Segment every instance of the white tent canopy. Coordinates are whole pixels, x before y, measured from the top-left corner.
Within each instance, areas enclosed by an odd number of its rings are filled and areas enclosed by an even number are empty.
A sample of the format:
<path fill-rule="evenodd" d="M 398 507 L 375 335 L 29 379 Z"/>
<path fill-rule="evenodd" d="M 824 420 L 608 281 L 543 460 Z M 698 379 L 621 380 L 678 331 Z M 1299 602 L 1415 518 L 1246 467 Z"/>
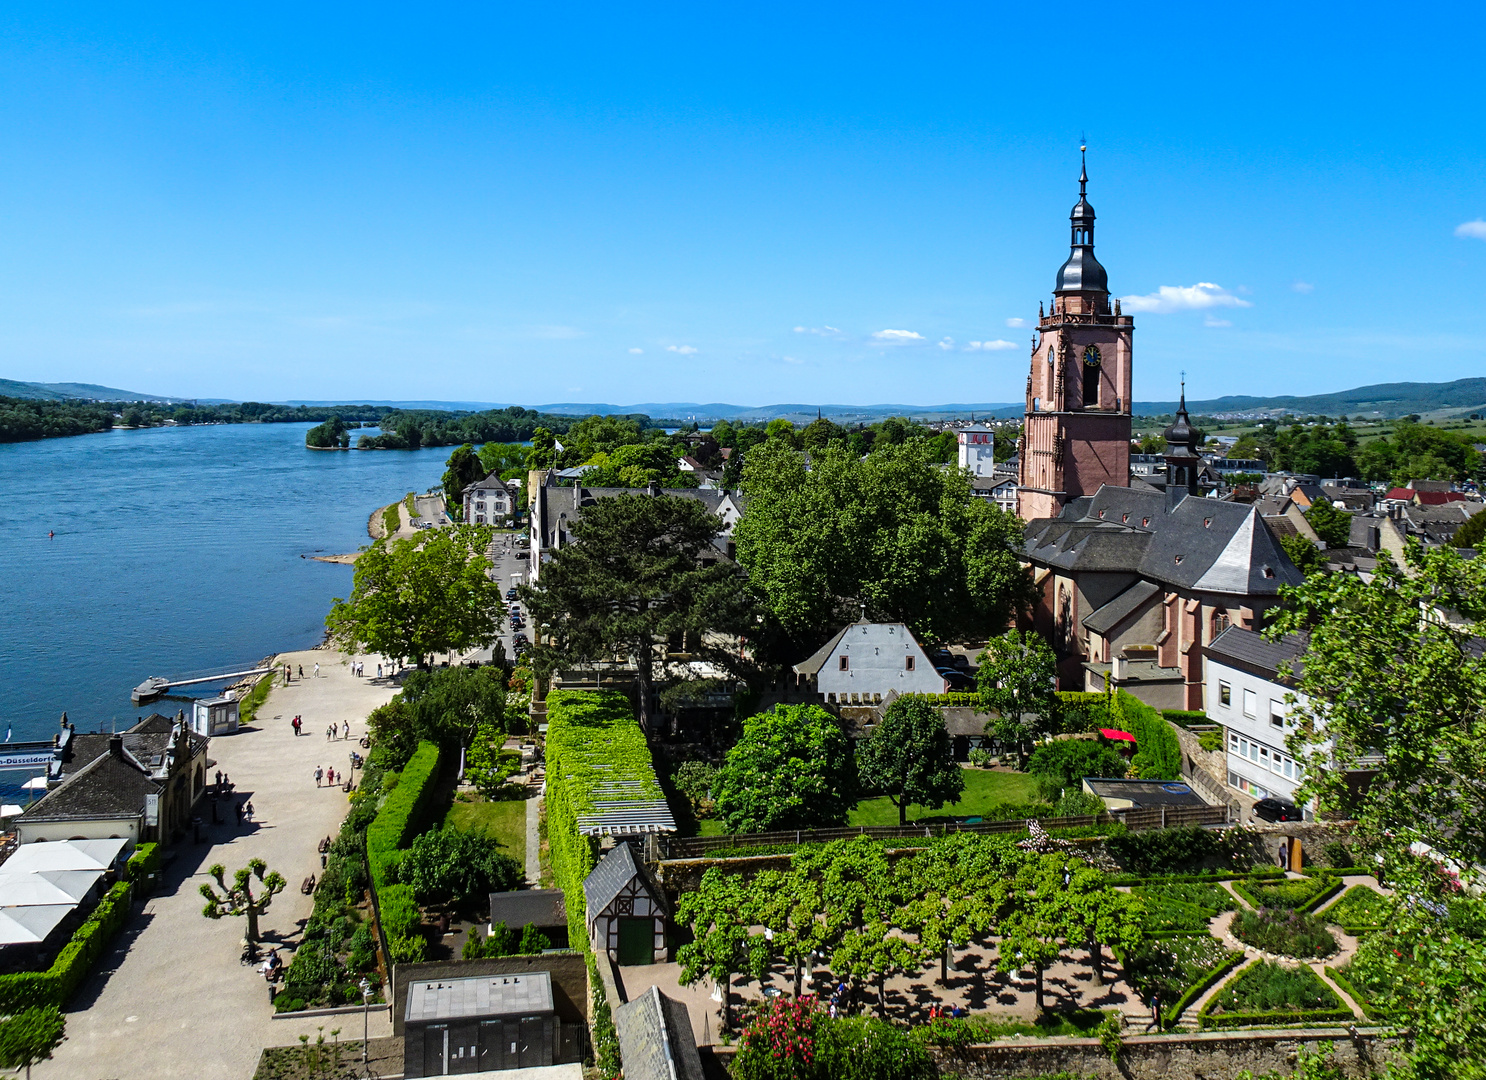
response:
<path fill-rule="evenodd" d="M 102 871 L 52 871 L 28 874 L 0 874 L 0 908 L 7 909 L 21 907 L 59 905 L 75 906 L 87 895 L 88 891 L 102 876 Z"/>
<path fill-rule="evenodd" d="M 76 840 L 22 844 L 0 867 L 0 875 L 59 870 L 105 870 L 111 867 L 129 841 L 122 838 L 109 839 Z"/>
<path fill-rule="evenodd" d="M 76 906 L 71 904 L 45 905 L 0 909 L 0 945 L 36 944 L 45 941 L 47 937 Z"/>
<path fill-rule="evenodd" d="M 47 776 L 38 776 L 26 781 L 21 786 L 23 790 L 34 790 L 45 791 L 48 786 Z"/>

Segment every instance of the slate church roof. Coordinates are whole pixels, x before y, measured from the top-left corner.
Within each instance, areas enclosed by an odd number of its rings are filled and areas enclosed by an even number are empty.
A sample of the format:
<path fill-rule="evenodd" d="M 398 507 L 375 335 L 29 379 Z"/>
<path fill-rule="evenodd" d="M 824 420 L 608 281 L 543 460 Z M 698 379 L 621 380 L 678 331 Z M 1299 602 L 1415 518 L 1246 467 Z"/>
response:
<path fill-rule="evenodd" d="M 1303 580 L 1253 506 L 1189 496 L 1170 510 L 1164 495 L 1105 484 L 1094 495 L 1072 500 L 1056 518 L 1031 520 L 1025 525 L 1026 554 L 1034 563 L 1072 572 L 1126 573 L 1176 589 L 1239 595 L 1276 595 L 1280 586 L 1298 584 Z"/>

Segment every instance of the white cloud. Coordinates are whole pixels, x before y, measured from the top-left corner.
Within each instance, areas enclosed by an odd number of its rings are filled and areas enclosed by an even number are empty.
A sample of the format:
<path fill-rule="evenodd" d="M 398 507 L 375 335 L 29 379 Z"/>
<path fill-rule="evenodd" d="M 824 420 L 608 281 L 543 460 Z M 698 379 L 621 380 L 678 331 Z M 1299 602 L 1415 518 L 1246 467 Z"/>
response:
<path fill-rule="evenodd" d="M 965 347 L 965 351 L 1001 351 L 1019 347 L 1013 342 L 1000 339 L 984 341 L 969 341 Z"/>
<path fill-rule="evenodd" d="M 628 353 L 635 355 L 639 355 L 643 353 L 643 349 L 638 347 L 632 347 L 628 349 Z"/>
<path fill-rule="evenodd" d="M 871 337 L 881 342 L 896 343 L 903 343 L 913 341 L 922 341 L 926 339 L 922 335 L 913 331 L 893 329 L 884 329 L 872 333 Z"/>
<path fill-rule="evenodd" d="M 1233 325 L 1230 320 L 1220 319 L 1210 315 L 1204 319 L 1204 325 L 1208 327 L 1230 327 Z"/>
<path fill-rule="evenodd" d="M 1481 239 L 1486 241 L 1486 220 L 1478 219 L 1460 224 L 1453 232 L 1456 237 Z"/>
<path fill-rule="evenodd" d="M 1291 289 L 1295 292 L 1303 294 L 1308 294 L 1314 292 L 1314 285 L 1304 281 L 1297 280 L 1291 285 Z"/>
<path fill-rule="evenodd" d="M 1200 282 L 1192 286 L 1161 286 L 1157 292 L 1141 296 L 1129 296 L 1121 298 L 1123 309 L 1133 312 L 1167 313 L 1190 310 L 1198 310 L 1216 307 L 1251 307 L 1252 303 L 1230 293 L 1217 284 L 1206 282 Z"/>
<path fill-rule="evenodd" d="M 816 336 L 830 337 L 838 336 L 842 333 L 839 328 L 832 327 L 828 325 L 816 327 L 795 326 L 792 330 L 796 333 L 818 335 Z"/>
<path fill-rule="evenodd" d="M 1021 328 L 1027 325 L 1026 320 L 1019 317 L 1012 317 L 1005 320 L 1006 326 L 1010 328 Z"/>
<path fill-rule="evenodd" d="M 688 345 L 677 346 L 675 345 L 666 346 L 666 350 L 684 355 L 693 355 L 698 351 L 695 347 Z"/>
<path fill-rule="evenodd" d="M 953 349 L 955 343 L 953 338 L 945 336 L 938 343 L 938 347 L 943 350 L 949 350 Z"/>
<path fill-rule="evenodd" d="M 804 361 L 784 354 L 782 358 L 785 362 L 796 365 L 803 364 Z"/>

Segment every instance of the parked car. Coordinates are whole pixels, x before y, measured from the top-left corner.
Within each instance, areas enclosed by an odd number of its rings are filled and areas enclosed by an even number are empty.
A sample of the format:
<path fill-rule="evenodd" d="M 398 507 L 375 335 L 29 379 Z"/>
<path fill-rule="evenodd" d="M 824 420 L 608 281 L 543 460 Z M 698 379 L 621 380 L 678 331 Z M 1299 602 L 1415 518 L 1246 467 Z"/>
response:
<path fill-rule="evenodd" d="M 936 671 L 944 677 L 951 691 L 962 691 L 975 690 L 977 685 L 974 679 L 963 672 L 953 667 L 937 667 Z"/>
<path fill-rule="evenodd" d="M 1300 821 L 1303 817 L 1301 810 L 1292 804 L 1272 797 L 1257 800 L 1253 809 L 1254 816 L 1268 822 L 1279 822 Z"/>
<path fill-rule="evenodd" d="M 514 588 L 509 588 L 505 594 L 505 598 L 508 602 L 516 600 L 518 597 L 518 591 Z"/>

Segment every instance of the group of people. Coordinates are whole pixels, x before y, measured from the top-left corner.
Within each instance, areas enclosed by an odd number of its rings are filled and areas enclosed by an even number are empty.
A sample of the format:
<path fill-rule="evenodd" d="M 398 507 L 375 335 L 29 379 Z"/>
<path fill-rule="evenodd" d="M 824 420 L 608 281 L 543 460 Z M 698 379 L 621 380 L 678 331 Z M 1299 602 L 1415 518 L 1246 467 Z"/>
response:
<path fill-rule="evenodd" d="M 337 773 L 333 767 L 321 767 L 317 766 L 314 773 L 317 785 L 317 787 L 328 785 L 334 787 L 337 782 Z M 340 779 L 344 780 L 343 773 Z"/>

